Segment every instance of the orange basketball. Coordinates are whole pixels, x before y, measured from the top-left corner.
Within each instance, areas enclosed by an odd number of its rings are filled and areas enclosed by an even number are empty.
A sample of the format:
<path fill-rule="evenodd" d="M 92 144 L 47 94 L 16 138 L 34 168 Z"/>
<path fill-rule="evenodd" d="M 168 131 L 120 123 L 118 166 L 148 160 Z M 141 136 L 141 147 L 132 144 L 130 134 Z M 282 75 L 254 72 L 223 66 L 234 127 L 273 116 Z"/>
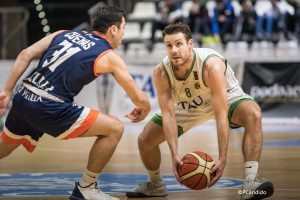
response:
<path fill-rule="evenodd" d="M 206 188 L 214 176 L 214 175 L 210 173 L 215 163 L 212 157 L 209 155 L 203 152 L 199 151 L 197 151 L 189 153 L 182 158 L 182 160 L 184 164 L 178 167 L 177 171 L 183 185 L 193 190 L 200 190 Z"/>

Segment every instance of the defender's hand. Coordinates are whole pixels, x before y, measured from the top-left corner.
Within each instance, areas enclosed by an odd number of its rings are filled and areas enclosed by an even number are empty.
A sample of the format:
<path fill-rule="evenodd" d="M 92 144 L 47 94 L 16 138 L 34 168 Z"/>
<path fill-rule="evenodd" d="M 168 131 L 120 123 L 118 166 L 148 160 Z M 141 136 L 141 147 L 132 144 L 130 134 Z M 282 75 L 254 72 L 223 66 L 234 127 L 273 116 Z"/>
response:
<path fill-rule="evenodd" d="M 149 113 L 144 111 L 146 110 L 139 108 L 134 108 L 131 112 L 125 115 L 126 118 L 130 119 L 132 123 L 136 123 L 142 121 L 147 115 Z"/>
<path fill-rule="evenodd" d="M 0 94 L 0 116 L 1 118 L 4 114 L 7 106 L 9 102 L 10 96 L 10 94 L 6 92 L 2 91 Z"/>

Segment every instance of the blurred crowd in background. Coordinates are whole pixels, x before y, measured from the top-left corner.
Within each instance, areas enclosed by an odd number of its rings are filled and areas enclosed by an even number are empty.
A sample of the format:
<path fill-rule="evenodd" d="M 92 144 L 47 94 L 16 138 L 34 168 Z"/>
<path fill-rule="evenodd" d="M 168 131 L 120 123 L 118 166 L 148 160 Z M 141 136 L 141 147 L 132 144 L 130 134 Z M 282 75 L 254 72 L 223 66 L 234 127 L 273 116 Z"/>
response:
<path fill-rule="evenodd" d="M 151 36 L 147 46 L 151 52 L 153 45 L 158 39 L 155 38 L 157 30 L 161 30 L 167 25 L 179 21 L 189 24 L 194 38 L 199 44 L 220 43 L 226 49 L 226 44 L 230 41 L 246 41 L 250 49 L 253 41 L 268 41 L 277 44 L 279 40 L 288 40 L 296 39 L 299 43 L 300 39 L 300 0 L 195 0 L 191 1 L 169 0 L 155 2 L 157 15 L 152 20 Z"/>
<path fill-rule="evenodd" d="M 279 47 L 285 42 L 294 48 L 298 48 L 300 43 L 300 0 L 84 0 L 74 0 L 70 2 L 69 0 L 12 0 L 8 1 L 0 1 L 0 59 L 14 59 L 22 49 L 40 39 L 46 35 L 62 29 L 86 30 L 90 29 L 90 15 L 97 6 L 105 5 L 114 5 L 122 8 L 126 10 L 128 14 L 126 29 L 123 45 L 125 53 L 130 44 L 138 43 L 142 44 L 144 49 L 151 53 L 156 43 L 162 41 L 161 31 L 167 25 L 179 21 L 189 24 L 193 34 L 194 44 L 201 46 L 207 46 L 211 47 L 217 45 L 225 50 L 230 42 L 235 42 L 242 41 L 245 47 L 250 49 L 256 44 L 262 44 L 267 43 L 267 46 Z"/>

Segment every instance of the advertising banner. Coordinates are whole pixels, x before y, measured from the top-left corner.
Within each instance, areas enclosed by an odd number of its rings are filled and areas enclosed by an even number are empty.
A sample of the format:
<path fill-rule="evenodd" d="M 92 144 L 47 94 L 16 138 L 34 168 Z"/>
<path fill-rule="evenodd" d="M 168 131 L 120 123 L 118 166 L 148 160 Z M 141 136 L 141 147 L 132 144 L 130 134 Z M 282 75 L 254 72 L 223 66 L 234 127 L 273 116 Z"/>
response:
<path fill-rule="evenodd" d="M 277 117 L 300 117 L 300 62 L 280 62 L 274 63 L 264 62 L 256 63 L 250 62 L 245 64 L 242 87 L 246 93 L 250 94 L 259 104 L 261 106 L 264 116 Z"/>

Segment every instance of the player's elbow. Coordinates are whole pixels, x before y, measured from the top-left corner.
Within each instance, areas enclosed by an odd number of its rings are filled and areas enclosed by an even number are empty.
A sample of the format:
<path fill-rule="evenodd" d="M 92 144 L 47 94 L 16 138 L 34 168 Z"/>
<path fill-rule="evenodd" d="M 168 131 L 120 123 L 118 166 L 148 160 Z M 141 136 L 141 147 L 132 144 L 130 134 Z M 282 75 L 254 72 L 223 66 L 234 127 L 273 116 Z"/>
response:
<path fill-rule="evenodd" d="M 28 48 L 24 49 L 20 52 L 20 53 L 17 58 L 18 59 L 21 61 L 29 62 L 30 61 L 33 59 L 32 54 Z"/>

